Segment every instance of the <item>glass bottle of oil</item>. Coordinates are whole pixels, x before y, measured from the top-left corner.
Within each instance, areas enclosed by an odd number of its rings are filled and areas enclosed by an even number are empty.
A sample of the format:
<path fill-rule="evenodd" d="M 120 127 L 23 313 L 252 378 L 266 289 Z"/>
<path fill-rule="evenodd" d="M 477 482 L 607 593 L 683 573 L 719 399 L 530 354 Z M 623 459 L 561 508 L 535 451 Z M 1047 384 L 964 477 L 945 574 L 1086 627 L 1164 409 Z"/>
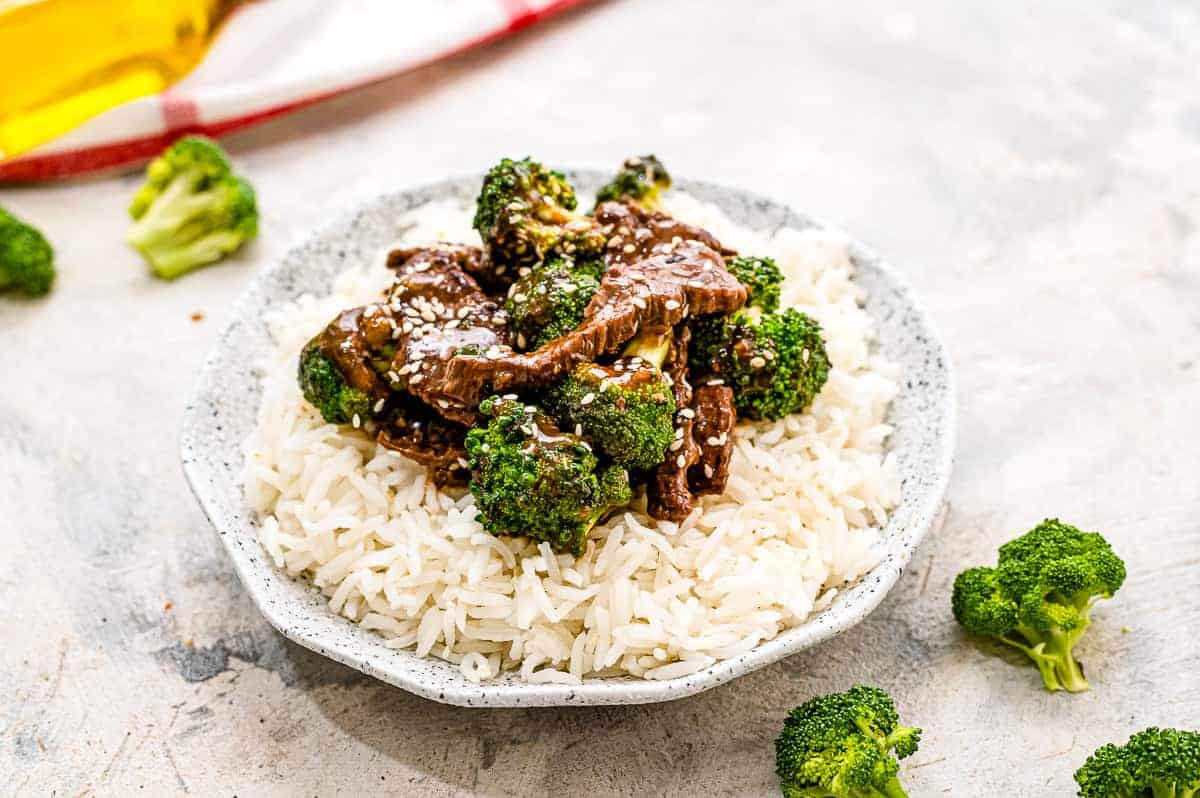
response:
<path fill-rule="evenodd" d="M 201 60 L 232 0 L 0 0 L 0 159 L 14 156 L 64 133 L 93 116 L 128 100 L 159 92 L 185 75 Z"/>

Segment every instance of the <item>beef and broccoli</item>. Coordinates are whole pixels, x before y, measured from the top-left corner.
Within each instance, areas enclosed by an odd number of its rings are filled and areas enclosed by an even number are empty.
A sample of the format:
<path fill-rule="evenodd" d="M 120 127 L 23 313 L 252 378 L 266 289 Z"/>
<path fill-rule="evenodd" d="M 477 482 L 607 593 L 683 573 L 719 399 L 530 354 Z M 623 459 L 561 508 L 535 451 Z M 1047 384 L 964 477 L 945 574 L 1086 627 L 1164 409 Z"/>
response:
<path fill-rule="evenodd" d="M 392 251 L 387 261 L 395 280 L 378 302 L 341 313 L 304 348 L 298 378 L 305 397 L 328 422 L 352 425 L 376 435 L 379 443 L 427 466 L 436 485 L 470 487 L 484 528 L 494 534 L 525 536 L 550 543 L 556 551 L 582 553 L 588 532 L 599 521 L 645 492 L 647 512 L 659 520 L 681 521 L 691 513 L 699 496 L 724 492 L 737 419 L 774 420 L 807 410 L 825 382 L 830 367 L 819 324 L 796 309 L 780 308 L 781 272 L 770 258 L 734 252 L 703 229 L 676 220 L 662 210 L 661 197 L 672 181 L 657 157 L 631 158 L 598 193 L 593 211 L 584 213 L 566 176 L 530 159 L 504 159 L 484 177 L 473 222 L 483 247 L 448 244 Z"/>

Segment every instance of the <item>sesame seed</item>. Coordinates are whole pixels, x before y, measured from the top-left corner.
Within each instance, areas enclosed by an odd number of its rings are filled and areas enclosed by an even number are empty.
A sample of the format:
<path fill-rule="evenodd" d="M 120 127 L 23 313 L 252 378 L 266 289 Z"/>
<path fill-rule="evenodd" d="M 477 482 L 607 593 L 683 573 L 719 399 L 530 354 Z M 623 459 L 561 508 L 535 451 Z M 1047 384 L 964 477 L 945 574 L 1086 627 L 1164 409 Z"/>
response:
<path fill-rule="evenodd" d="M 705 477 L 711 479 L 714 474 L 714 470 L 711 465 L 705 464 L 704 469 Z"/>
<path fill-rule="evenodd" d="M 809 359 L 810 353 L 808 349 L 804 349 L 802 352 L 802 360 L 807 363 Z"/>
<path fill-rule="evenodd" d="M 469 465 L 465 458 L 460 457 L 457 459 L 457 463 L 461 468 L 465 469 L 469 467 Z"/>
<path fill-rule="evenodd" d="M 675 429 L 674 437 L 677 439 L 682 439 L 684 435 L 684 429 L 681 427 Z"/>
<path fill-rule="evenodd" d="M 411 377 L 409 381 L 410 385 L 414 385 L 420 382 L 424 377 L 424 375 L 418 373 Z"/>
<path fill-rule="evenodd" d="M 355 413 L 353 417 L 352 422 L 353 427 L 357 428 L 361 427 L 361 419 L 359 414 Z"/>
<path fill-rule="evenodd" d="M 636 250 L 636 246 L 633 244 L 626 244 L 621 250 L 626 254 L 633 254 Z"/>
<path fill-rule="evenodd" d="M 537 407 L 530 405 L 526 405 L 523 409 L 523 413 L 531 415 L 537 412 Z"/>
<path fill-rule="evenodd" d="M 377 413 L 382 410 L 386 402 L 386 398 L 381 398 L 373 405 L 373 412 Z"/>
<path fill-rule="evenodd" d="M 689 408 L 685 408 L 679 411 L 679 415 L 689 419 L 693 419 L 695 417 L 695 413 L 693 409 Z"/>
<path fill-rule="evenodd" d="M 519 333 L 516 339 L 518 346 L 524 348 L 527 342 L 526 337 L 524 334 Z"/>
<path fill-rule="evenodd" d="M 487 453 L 490 451 L 490 445 L 486 443 L 483 443 L 480 448 L 482 452 Z"/>
<path fill-rule="evenodd" d="M 676 459 L 676 463 L 677 467 L 681 468 L 685 467 L 686 463 L 686 459 L 684 455 L 680 454 Z"/>
<path fill-rule="evenodd" d="M 640 309 L 646 309 L 647 305 L 646 301 L 640 297 L 634 297 L 631 301 L 632 304 Z"/>
<path fill-rule="evenodd" d="M 720 378 L 710 378 L 706 383 L 707 385 L 712 386 L 717 386 L 724 385 L 724 380 Z"/>
<path fill-rule="evenodd" d="M 713 447 L 720 446 L 721 444 L 720 439 L 714 436 L 710 436 L 705 441 L 706 445 Z"/>
<path fill-rule="evenodd" d="M 683 446 L 684 442 L 682 439 L 675 439 L 670 445 L 670 450 L 674 452 L 679 450 Z"/>
<path fill-rule="evenodd" d="M 502 399 L 509 400 L 515 400 L 519 397 L 514 393 L 503 394 Z"/>
<path fill-rule="evenodd" d="M 683 243 L 683 238 L 677 235 L 672 237 L 671 244 L 677 246 Z"/>
<path fill-rule="evenodd" d="M 581 400 L 581 405 L 587 405 L 594 401 L 596 395 L 592 392 L 588 392 Z"/>
<path fill-rule="evenodd" d="M 522 293 L 515 293 L 512 297 L 513 301 L 519 303 L 526 302 L 528 298 L 526 294 Z"/>
<path fill-rule="evenodd" d="M 756 369 L 760 369 L 766 366 L 766 360 L 760 356 L 756 356 L 751 359 L 750 364 L 752 368 Z"/>
<path fill-rule="evenodd" d="M 582 436 L 583 432 L 582 425 L 577 423 L 575 426 L 574 431 L 575 435 Z"/>
<path fill-rule="evenodd" d="M 680 303 L 673 299 L 665 301 L 665 308 L 668 310 L 674 310 L 680 308 Z"/>
<path fill-rule="evenodd" d="M 436 401 L 441 408 L 445 409 L 449 407 L 449 402 L 443 399 L 440 399 Z"/>
<path fill-rule="evenodd" d="M 444 326 L 448 329 L 454 329 L 458 327 L 461 321 L 457 319 L 452 319 Z"/>
<path fill-rule="evenodd" d="M 622 240 L 619 236 L 615 236 L 608 240 L 607 248 L 614 249 L 620 247 L 622 244 Z"/>

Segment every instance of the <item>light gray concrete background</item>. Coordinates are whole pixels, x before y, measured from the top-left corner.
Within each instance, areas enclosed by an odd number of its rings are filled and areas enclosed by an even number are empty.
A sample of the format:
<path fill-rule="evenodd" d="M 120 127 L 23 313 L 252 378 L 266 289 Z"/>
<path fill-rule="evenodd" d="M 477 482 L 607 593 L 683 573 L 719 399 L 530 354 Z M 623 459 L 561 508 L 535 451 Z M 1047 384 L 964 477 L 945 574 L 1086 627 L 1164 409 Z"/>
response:
<path fill-rule="evenodd" d="M 1200 726 L 1200 6 L 1190 0 L 1054 3 L 626 0 L 571 14 L 523 35 L 293 116 L 228 141 L 235 159 L 260 189 L 262 237 L 244 257 L 173 284 L 156 283 L 120 241 L 135 175 L 0 192 L 0 203 L 40 224 L 58 247 L 61 277 L 45 302 L 0 301 L 0 794 L 29 795 L 772 795 L 773 738 L 787 709 L 812 695 L 867 680 L 892 691 L 906 720 L 926 728 L 922 749 L 904 765 L 912 796 L 1071 796 L 1071 773 L 1095 746 L 1150 724 Z M 867 622 L 828 644 L 700 696 L 664 705 L 565 710 L 473 711 L 430 704 L 297 648 L 272 631 L 248 602 L 182 479 L 176 456 L 177 425 L 197 367 L 247 278 L 328 217 L 383 188 L 485 167 L 499 155 L 535 153 L 547 161 L 607 165 L 640 151 L 657 151 L 676 172 L 757 189 L 838 224 L 885 252 L 920 289 L 955 359 L 961 394 L 960 452 L 946 528 L 923 546 L 894 592 Z M 1050 514 L 1106 533 L 1130 565 L 1127 587 L 1102 607 L 1081 651 L 1094 691 L 1076 696 L 1046 694 L 1020 658 L 965 639 L 949 617 L 948 588 L 959 569 L 991 559 L 996 545 Z"/>

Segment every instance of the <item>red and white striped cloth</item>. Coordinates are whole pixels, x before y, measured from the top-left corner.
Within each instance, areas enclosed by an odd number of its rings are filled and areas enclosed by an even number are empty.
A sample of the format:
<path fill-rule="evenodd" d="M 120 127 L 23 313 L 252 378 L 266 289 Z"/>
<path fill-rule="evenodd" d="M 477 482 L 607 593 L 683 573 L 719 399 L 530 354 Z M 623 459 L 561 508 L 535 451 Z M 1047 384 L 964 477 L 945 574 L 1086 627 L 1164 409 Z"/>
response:
<path fill-rule="evenodd" d="M 514 32 L 545 17 L 587 0 L 271 0 L 241 5 L 225 25 L 204 61 L 186 78 L 159 95 L 140 98 L 106 111 L 65 135 L 15 159 L 0 162 L 0 181 L 28 181 L 81 174 L 147 160 L 184 132 L 219 137 Z"/>

